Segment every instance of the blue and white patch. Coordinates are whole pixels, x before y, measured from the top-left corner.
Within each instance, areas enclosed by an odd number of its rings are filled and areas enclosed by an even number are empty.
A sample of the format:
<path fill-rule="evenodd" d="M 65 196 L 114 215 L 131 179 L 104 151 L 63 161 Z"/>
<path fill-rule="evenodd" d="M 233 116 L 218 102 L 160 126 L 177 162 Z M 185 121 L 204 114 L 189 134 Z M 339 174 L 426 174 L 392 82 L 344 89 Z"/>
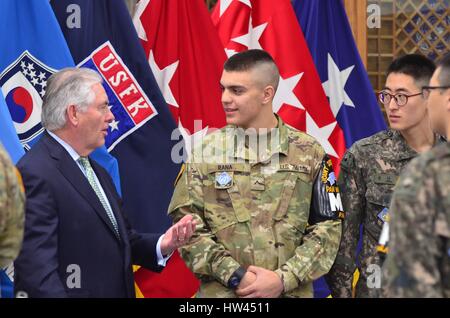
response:
<path fill-rule="evenodd" d="M 18 58 L 7 67 L 0 75 L 0 86 L 20 141 L 26 150 L 29 150 L 44 130 L 41 124 L 42 100 L 46 90 L 47 80 L 56 70 L 52 69 L 36 58 L 29 51 L 24 51 Z"/>
<path fill-rule="evenodd" d="M 229 174 L 228 172 L 219 172 L 221 173 L 216 173 L 215 182 L 216 180 L 216 188 L 226 188 L 231 186 L 232 184 L 232 178 Z"/>

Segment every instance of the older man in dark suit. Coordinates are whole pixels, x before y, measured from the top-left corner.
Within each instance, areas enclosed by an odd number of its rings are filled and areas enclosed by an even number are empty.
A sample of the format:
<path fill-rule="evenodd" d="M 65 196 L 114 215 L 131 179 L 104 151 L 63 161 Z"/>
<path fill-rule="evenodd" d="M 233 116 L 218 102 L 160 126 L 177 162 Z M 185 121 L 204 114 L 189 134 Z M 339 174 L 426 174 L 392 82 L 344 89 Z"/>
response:
<path fill-rule="evenodd" d="M 163 235 L 158 234 L 138 233 L 130 228 L 121 209 L 121 202 L 110 177 L 100 165 L 88 157 L 91 152 L 104 144 L 108 125 L 114 118 L 108 106 L 108 98 L 102 86 L 102 79 L 96 72 L 86 69 L 67 68 L 53 75 L 49 80 L 43 105 L 42 122 L 46 130 L 40 141 L 19 161 L 18 168 L 22 174 L 27 196 L 25 231 L 23 246 L 15 265 L 15 289 L 17 293 L 31 297 L 135 297 L 132 264 L 140 265 L 154 271 L 161 271 L 171 253 L 189 239 L 195 229 L 195 223 L 190 215 L 184 218 L 174 225 Z"/>

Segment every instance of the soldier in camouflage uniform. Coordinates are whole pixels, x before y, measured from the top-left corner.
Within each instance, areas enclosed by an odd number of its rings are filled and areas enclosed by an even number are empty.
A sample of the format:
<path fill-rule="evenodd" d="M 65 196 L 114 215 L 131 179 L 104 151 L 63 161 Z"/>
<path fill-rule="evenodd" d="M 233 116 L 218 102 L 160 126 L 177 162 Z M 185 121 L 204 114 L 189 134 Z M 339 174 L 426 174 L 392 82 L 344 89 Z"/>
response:
<path fill-rule="evenodd" d="M 394 186 L 402 169 L 420 152 L 430 149 L 439 138 L 434 134 L 429 126 L 426 107 L 426 102 L 421 93 L 421 87 L 427 84 L 435 68 L 434 63 L 421 55 L 407 55 L 393 61 L 388 69 L 385 88 L 379 95 L 380 101 L 384 104 L 391 128 L 355 143 L 345 154 L 342 161 L 338 184 L 342 193 L 343 207 L 347 214 L 343 224 L 343 234 L 336 261 L 326 279 L 334 297 L 377 297 L 380 288 L 369 288 L 367 279 L 374 270 L 379 268 L 370 265 L 381 265 L 380 256 L 377 252 L 377 245 L 381 230 L 388 217 L 388 210 Z M 353 273 L 358 266 L 360 275 L 354 293 L 352 293 Z M 356 252 L 362 224 L 362 247 L 357 259 Z"/>
<path fill-rule="evenodd" d="M 223 90 L 222 101 L 226 115 L 228 126 L 205 137 L 201 147 L 192 155 L 178 181 L 168 212 L 175 221 L 187 214 L 193 214 L 199 225 L 190 242 L 180 252 L 187 265 L 202 282 L 197 297 L 313 297 L 312 281 L 328 272 L 334 260 L 340 241 L 342 208 L 331 163 L 320 144 L 313 138 L 287 125 L 272 112 L 272 102 L 279 79 L 278 69 L 269 54 L 261 50 L 249 50 L 232 56 L 225 64 L 221 85 Z"/>
<path fill-rule="evenodd" d="M 450 297 L 450 145 L 447 143 L 435 148 L 416 159 L 405 169 L 395 190 L 392 201 L 391 210 L 389 253 L 383 267 L 382 283 L 384 296 L 391 297 Z M 433 130 L 450 138 L 450 53 L 441 62 L 432 77 L 429 86 L 423 87 L 423 93 L 428 99 L 427 106 L 431 125 Z"/>
<path fill-rule="evenodd" d="M 0 269 L 13 261 L 17 256 L 20 250 L 23 238 L 24 220 L 24 194 L 23 187 L 20 176 L 0 142 Z"/>

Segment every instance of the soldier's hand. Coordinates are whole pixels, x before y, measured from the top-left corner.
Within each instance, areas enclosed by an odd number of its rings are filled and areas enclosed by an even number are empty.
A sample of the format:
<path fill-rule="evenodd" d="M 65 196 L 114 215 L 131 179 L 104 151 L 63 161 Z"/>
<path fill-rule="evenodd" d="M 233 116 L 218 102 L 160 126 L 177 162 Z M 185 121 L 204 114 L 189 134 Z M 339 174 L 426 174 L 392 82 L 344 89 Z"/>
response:
<path fill-rule="evenodd" d="M 238 290 L 245 288 L 250 285 L 256 280 L 256 276 L 253 272 L 247 271 L 246 273 L 241 280 L 239 285 L 237 289 Z"/>
<path fill-rule="evenodd" d="M 161 252 L 163 255 L 167 255 L 171 253 L 176 249 L 188 243 L 195 230 L 196 225 L 196 221 L 194 220 L 192 215 L 186 215 L 179 221 L 168 229 L 164 235 L 164 237 L 161 242 Z"/>
<path fill-rule="evenodd" d="M 284 288 L 281 280 L 279 276 L 274 272 L 260 267 L 254 266 L 248 266 L 247 272 L 255 273 L 256 277 L 254 282 L 248 286 L 244 288 L 237 288 L 236 293 L 239 297 L 246 298 L 276 298 L 280 296 Z"/>

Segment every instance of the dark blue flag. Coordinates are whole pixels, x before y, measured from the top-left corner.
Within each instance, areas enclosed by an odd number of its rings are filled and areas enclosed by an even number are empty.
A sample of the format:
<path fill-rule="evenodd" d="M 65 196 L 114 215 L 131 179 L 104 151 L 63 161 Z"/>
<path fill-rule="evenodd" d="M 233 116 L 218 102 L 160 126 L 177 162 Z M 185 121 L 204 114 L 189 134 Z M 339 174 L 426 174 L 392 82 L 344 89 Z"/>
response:
<path fill-rule="evenodd" d="M 387 127 L 372 87 L 356 46 L 342 0 L 294 0 L 293 5 L 322 83 L 325 92 L 329 99 L 330 106 L 344 134 L 347 149 L 356 141 L 374 134 Z M 329 295 L 329 291 L 323 278 L 315 282 L 315 297 L 323 297 Z"/>
<path fill-rule="evenodd" d="M 174 181 L 180 168 L 171 158 L 171 152 L 175 142 L 171 140 L 171 133 L 176 127 L 154 78 L 137 35 L 127 8 L 122 0 L 59 0 L 50 1 L 76 65 L 83 67 L 88 67 L 100 73 L 104 79 L 104 87 L 107 93 L 115 119 L 110 125 L 106 142 L 106 146 L 119 162 L 124 208 L 133 227 L 140 231 L 162 232 L 170 226 L 170 220 L 167 215 L 167 208 L 171 198 Z"/>
<path fill-rule="evenodd" d="M 293 5 L 295 11 L 322 82 L 323 87 L 328 97 L 333 113 L 337 119 L 340 126 L 344 132 L 347 149 L 356 141 L 385 129 L 386 125 L 355 43 L 342 1 L 338 0 L 294 0 Z"/>
<path fill-rule="evenodd" d="M 44 129 L 41 124 L 41 112 L 42 98 L 45 93 L 47 78 L 58 70 L 65 67 L 74 66 L 73 60 L 55 17 L 47 0 L 22 1 L 10 0 L 1 0 L 0 8 L 0 86 L 4 96 L 9 113 L 21 144 L 26 150 L 30 149 L 40 137 Z M 105 147 L 101 147 L 93 153 L 93 158 L 105 167 L 110 174 L 119 192 L 120 188 L 118 169 L 118 165 L 114 157 L 108 154 Z"/>

